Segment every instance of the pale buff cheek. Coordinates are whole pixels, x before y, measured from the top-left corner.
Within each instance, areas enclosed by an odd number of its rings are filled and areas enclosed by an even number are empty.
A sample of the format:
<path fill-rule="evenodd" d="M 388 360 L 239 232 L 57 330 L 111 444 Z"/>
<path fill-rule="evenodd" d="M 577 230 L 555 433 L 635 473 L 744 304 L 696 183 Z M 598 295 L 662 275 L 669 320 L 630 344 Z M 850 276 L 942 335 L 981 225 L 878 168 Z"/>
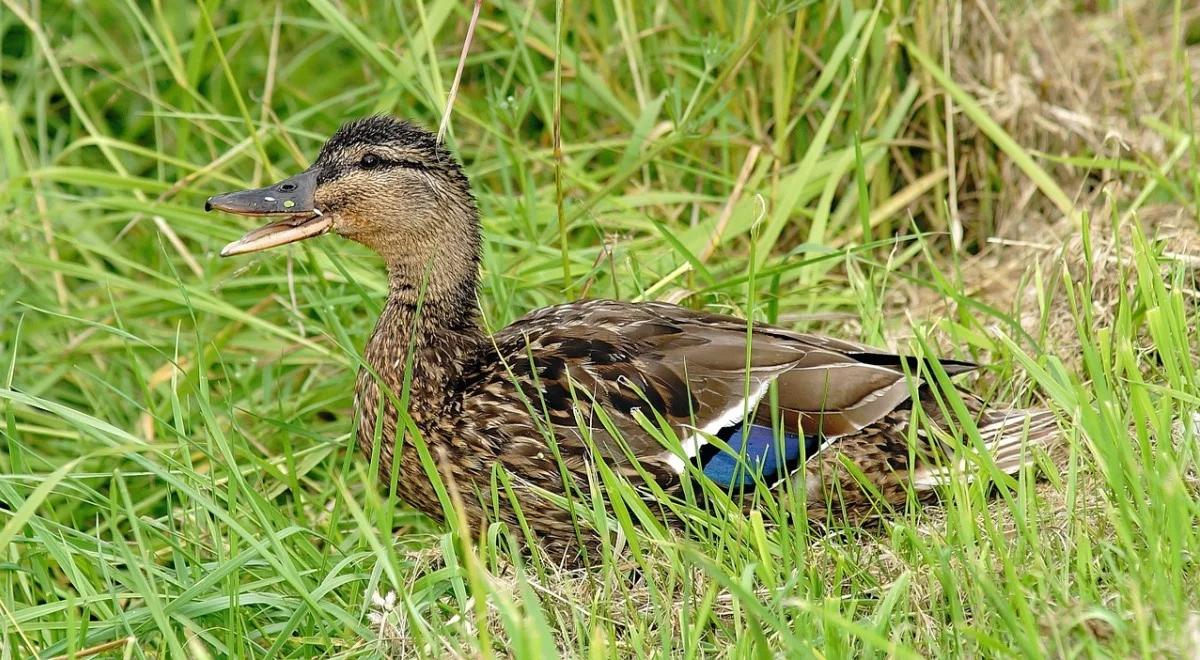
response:
<path fill-rule="evenodd" d="M 343 213 L 339 213 L 335 215 L 333 222 L 333 229 L 339 235 L 345 238 L 362 242 L 364 238 L 368 233 L 369 228 L 364 226 L 362 222 L 355 220 L 353 216 L 349 216 Z"/>

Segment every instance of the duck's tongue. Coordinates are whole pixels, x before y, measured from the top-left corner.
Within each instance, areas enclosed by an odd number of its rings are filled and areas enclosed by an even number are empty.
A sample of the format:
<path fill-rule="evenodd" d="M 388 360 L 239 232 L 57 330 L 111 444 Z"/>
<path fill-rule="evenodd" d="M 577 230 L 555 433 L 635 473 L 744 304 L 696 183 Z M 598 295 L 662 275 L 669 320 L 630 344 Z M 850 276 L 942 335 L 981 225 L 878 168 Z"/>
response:
<path fill-rule="evenodd" d="M 314 196 L 316 185 L 316 173 L 310 170 L 263 188 L 231 192 L 213 196 L 206 201 L 205 211 L 217 210 L 245 216 L 282 216 L 282 218 L 249 232 L 239 239 L 225 246 L 220 253 L 224 257 L 264 250 L 326 233 L 331 227 L 331 220 L 323 215 L 315 206 Z"/>

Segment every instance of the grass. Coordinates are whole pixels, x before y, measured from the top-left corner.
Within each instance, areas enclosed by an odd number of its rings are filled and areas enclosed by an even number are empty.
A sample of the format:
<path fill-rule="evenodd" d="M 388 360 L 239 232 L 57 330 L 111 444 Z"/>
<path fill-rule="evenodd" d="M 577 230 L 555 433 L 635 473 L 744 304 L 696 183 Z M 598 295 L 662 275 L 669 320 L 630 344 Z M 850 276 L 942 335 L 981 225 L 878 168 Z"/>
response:
<path fill-rule="evenodd" d="M 1200 636 L 1197 355 L 1199 242 L 1195 80 L 1200 20 L 1187 3 L 1013 3 L 852 2 L 485 3 L 447 133 L 474 180 L 485 220 L 484 317 L 495 328 L 531 309 L 579 295 L 672 300 L 865 341 L 987 362 L 974 388 L 1000 404 L 1046 405 L 1060 413 L 1071 457 L 1043 483 L 952 487 L 939 507 L 898 515 L 877 529 L 772 524 L 772 512 L 710 524 L 687 539 L 634 530 L 627 517 L 614 520 L 628 549 L 609 548 L 599 569 L 580 573 L 513 561 L 492 538 L 424 517 L 382 496 L 350 443 L 353 371 L 386 289 L 378 264 L 359 247 L 330 238 L 240 261 L 219 260 L 215 252 L 247 225 L 202 213 L 203 198 L 218 191 L 270 181 L 303 167 L 326 135 L 347 117 L 385 111 L 439 126 L 473 2 L 47 3 L 0 0 L 0 412 L 0 653 L 3 657 L 556 656 L 1150 656 L 1189 654 Z"/>

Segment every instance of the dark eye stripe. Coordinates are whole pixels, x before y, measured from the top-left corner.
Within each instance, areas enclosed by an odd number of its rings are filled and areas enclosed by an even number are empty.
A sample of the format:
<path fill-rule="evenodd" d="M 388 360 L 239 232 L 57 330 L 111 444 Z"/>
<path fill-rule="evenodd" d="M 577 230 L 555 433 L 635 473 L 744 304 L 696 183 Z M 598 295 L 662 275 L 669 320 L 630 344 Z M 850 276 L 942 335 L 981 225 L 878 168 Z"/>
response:
<path fill-rule="evenodd" d="M 431 171 L 431 167 L 419 161 L 403 159 L 391 159 L 380 156 L 378 164 L 368 168 L 362 166 L 361 157 L 357 161 L 345 162 L 334 161 L 320 166 L 318 176 L 318 182 L 323 183 L 344 177 L 355 171 L 373 172 L 391 167 L 410 169 L 423 172 Z"/>
<path fill-rule="evenodd" d="M 425 164 L 418 161 L 406 160 L 397 160 L 395 161 L 385 161 L 388 165 L 421 171 L 425 171 L 429 169 Z"/>
<path fill-rule="evenodd" d="M 426 171 L 431 169 L 422 162 L 411 160 L 403 160 L 391 159 L 376 155 L 376 160 L 372 165 L 368 166 L 360 159 L 358 166 L 360 169 L 373 170 L 390 167 L 396 167 L 421 171 Z"/>

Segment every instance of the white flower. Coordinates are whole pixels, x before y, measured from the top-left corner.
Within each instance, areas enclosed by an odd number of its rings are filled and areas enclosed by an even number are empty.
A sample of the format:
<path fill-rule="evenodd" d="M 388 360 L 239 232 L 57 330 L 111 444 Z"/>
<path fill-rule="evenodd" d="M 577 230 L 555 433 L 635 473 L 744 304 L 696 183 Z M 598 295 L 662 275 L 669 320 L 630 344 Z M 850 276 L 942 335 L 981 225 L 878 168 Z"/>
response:
<path fill-rule="evenodd" d="M 385 596 L 381 596 L 378 591 L 373 592 L 371 598 L 372 603 L 377 609 L 386 610 L 389 612 L 395 608 L 396 596 L 395 592 L 389 590 Z"/>
<path fill-rule="evenodd" d="M 396 609 L 397 599 L 395 592 L 390 590 L 383 596 L 377 591 L 370 596 L 371 607 L 367 614 L 367 619 L 376 633 L 380 641 L 393 646 L 397 644 L 402 638 L 402 632 L 401 613 Z"/>

